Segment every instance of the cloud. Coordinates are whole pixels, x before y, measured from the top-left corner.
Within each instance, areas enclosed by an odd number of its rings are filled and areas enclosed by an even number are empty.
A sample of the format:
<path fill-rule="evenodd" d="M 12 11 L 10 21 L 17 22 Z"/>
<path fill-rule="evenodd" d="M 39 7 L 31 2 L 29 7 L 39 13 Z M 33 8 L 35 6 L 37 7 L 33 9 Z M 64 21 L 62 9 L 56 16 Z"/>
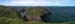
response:
<path fill-rule="evenodd" d="M 68 5 L 72 6 L 74 5 L 71 1 L 71 4 L 66 1 L 68 0 L 7 0 L 9 1 L 1 4 L 0 5 L 13 6 L 70 6 Z M 64 3 L 64 1 L 65 1 L 65 2 Z"/>
<path fill-rule="evenodd" d="M 49 2 L 42 0 L 13 0 L 7 3 L 5 4 L 9 6 L 11 5 L 14 6 L 46 6 L 50 4 L 51 5 L 59 5 L 61 3 L 55 2 Z"/>

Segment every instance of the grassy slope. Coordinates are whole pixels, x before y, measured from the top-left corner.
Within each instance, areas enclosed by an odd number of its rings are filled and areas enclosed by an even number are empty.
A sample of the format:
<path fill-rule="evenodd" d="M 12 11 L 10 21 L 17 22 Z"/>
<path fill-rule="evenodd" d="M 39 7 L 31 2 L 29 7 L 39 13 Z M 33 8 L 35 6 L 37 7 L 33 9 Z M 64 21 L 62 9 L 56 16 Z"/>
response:
<path fill-rule="evenodd" d="M 17 17 L 16 12 L 16 11 L 9 9 L 9 10 L 5 8 L 0 8 L 0 24 L 23 24 L 23 20 Z"/>

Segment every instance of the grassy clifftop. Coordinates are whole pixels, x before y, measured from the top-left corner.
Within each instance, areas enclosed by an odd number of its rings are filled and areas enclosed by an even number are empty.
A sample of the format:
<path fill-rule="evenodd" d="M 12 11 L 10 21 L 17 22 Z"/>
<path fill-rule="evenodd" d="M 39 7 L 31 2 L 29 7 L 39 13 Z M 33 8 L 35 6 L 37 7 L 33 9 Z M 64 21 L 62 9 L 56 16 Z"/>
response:
<path fill-rule="evenodd" d="M 14 10 L 11 8 L 4 6 L 0 6 L 0 24 L 23 24 L 24 23 L 22 19 L 18 18 L 17 13 L 16 15 L 16 10 Z M 42 10 L 44 10 L 44 8 L 39 8 L 41 7 L 37 8 L 39 7 L 35 8 L 32 7 L 27 9 L 29 11 L 26 11 L 30 14 L 34 16 L 35 16 L 39 15 Z M 31 14 L 31 13 L 32 13 L 33 14 Z"/>

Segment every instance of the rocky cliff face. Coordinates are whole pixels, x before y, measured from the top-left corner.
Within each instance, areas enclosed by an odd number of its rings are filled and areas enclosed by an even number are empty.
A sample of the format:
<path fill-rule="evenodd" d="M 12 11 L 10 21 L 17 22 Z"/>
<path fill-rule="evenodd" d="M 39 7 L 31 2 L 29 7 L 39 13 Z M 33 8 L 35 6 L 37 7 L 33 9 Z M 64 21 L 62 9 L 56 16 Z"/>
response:
<path fill-rule="evenodd" d="M 31 16 L 33 20 L 38 20 L 38 21 L 42 19 L 40 16 L 41 15 L 45 14 L 46 12 L 46 15 L 49 11 L 48 12 L 47 7 L 29 7 L 25 9 L 26 15 L 20 15 L 22 16 L 26 16 L 27 14 L 27 18 L 31 18 Z M 22 14 L 24 14 L 24 12 L 19 12 Z M 21 10 L 22 10 L 22 9 L 21 8 Z M 44 17 L 43 16 L 43 18 L 44 18 Z"/>

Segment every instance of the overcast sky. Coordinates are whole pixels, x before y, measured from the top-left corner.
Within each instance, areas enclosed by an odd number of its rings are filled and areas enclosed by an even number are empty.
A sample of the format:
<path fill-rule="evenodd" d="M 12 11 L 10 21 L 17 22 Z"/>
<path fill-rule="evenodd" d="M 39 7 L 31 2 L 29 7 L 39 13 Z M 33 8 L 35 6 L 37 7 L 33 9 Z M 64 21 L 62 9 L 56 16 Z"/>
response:
<path fill-rule="evenodd" d="M 13 6 L 75 6 L 75 0 L 0 0 L 0 5 Z"/>

